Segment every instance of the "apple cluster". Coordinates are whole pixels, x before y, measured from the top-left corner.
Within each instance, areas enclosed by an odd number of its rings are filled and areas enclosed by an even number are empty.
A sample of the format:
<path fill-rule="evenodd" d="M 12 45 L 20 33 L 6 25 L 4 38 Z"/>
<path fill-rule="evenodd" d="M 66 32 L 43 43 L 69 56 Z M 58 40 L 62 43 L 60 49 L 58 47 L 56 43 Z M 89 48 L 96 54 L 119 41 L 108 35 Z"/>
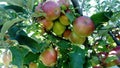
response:
<path fill-rule="evenodd" d="M 47 1 L 41 4 L 38 4 L 38 6 L 36 6 L 36 9 L 37 11 L 41 9 L 43 13 L 44 12 L 46 14 L 44 18 L 41 20 L 39 20 L 39 23 L 42 24 L 42 28 L 43 27 L 45 31 L 50 31 L 55 35 L 61 37 L 70 41 L 75 44 L 83 44 L 85 41 L 87 36 L 91 35 L 94 30 L 95 26 L 94 28 L 94 24 L 93 22 L 89 17 L 85 16 L 80 16 L 75 19 L 73 23 L 71 23 L 69 19 L 65 14 L 71 12 L 69 9 L 70 4 L 71 5 L 69 1 L 70 0 L 60 0 L 57 2 L 50 0 Z M 70 29 L 67 28 L 70 26 L 72 26 L 72 28 Z M 65 10 L 65 13 L 62 13 L 62 10 Z"/>

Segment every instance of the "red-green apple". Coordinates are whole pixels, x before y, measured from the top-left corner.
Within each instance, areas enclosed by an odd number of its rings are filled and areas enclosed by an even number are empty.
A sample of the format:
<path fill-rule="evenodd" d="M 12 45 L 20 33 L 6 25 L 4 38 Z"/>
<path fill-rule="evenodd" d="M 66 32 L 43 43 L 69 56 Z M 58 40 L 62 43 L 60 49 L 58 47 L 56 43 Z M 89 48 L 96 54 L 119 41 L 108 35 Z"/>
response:
<path fill-rule="evenodd" d="M 40 56 L 40 59 L 45 66 L 50 66 L 50 67 L 55 65 L 55 64 L 57 60 L 57 52 L 54 48 L 50 47 L 49 48 L 42 52 Z"/>
<path fill-rule="evenodd" d="M 45 19 L 41 20 L 40 22 L 43 26 L 43 28 L 47 29 L 45 30 L 50 30 L 53 26 L 53 22 L 49 20 Z"/>
<path fill-rule="evenodd" d="M 91 35 L 94 30 L 95 29 L 93 21 L 88 17 L 86 16 L 81 16 L 77 18 L 76 19 L 73 24 L 73 29 L 75 33 L 79 36 L 84 36 L 85 37 L 90 35 L 90 33 Z"/>
<path fill-rule="evenodd" d="M 42 9 L 46 14 L 46 18 L 49 20 L 53 20 L 57 19 L 60 15 L 61 11 L 60 7 L 56 2 L 52 1 L 48 1 L 46 2 L 42 5 Z"/>
<path fill-rule="evenodd" d="M 29 68 L 38 68 L 36 63 L 31 62 L 29 65 Z"/>
<path fill-rule="evenodd" d="M 72 32 L 70 35 L 69 39 L 72 43 L 79 44 L 83 44 L 85 42 L 86 38 L 87 37 L 82 37 L 78 36 L 75 32 Z"/>

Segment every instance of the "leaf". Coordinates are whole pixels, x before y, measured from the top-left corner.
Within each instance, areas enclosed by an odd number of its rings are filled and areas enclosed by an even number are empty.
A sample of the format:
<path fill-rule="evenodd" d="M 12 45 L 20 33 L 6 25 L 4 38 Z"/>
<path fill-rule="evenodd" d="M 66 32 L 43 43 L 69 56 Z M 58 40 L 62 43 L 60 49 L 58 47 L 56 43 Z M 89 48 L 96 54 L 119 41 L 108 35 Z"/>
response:
<path fill-rule="evenodd" d="M 71 23 L 73 23 L 74 19 L 75 21 L 75 15 L 74 17 L 73 13 L 69 12 L 65 14 L 67 16 Z"/>
<path fill-rule="evenodd" d="M 47 44 L 42 42 L 39 44 L 34 40 L 31 38 L 27 36 L 22 35 L 18 35 L 16 38 L 16 39 L 19 43 L 19 44 L 28 46 L 32 51 L 34 53 L 38 53 L 42 51 Z"/>
<path fill-rule="evenodd" d="M 18 6 L 23 7 L 25 7 L 25 3 L 24 0 L 3 0 L 5 1 L 1 0 L 0 1 L 1 2 L 7 2 L 9 4 Z"/>
<path fill-rule="evenodd" d="M 4 9 L 12 9 L 17 12 L 23 12 L 24 14 L 25 11 L 22 7 L 14 5 L 7 5 L 9 6 L 5 6 Z"/>
<path fill-rule="evenodd" d="M 73 46 L 73 52 L 72 50 L 69 54 L 70 60 L 69 66 L 70 64 L 70 68 L 83 68 L 83 65 L 85 61 L 85 55 L 84 50 L 83 50 L 80 48 L 76 46 Z"/>
<path fill-rule="evenodd" d="M 108 22 L 113 14 L 113 12 L 109 11 L 111 12 L 100 12 L 95 14 L 91 16 L 91 18 L 93 21 L 96 27 L 101 24 L 103 24 L 103 22 Z"/>
<path fill-rule="evenodd" d="M 1 35 L 2 33 L 1 38 L 2 39 L 3 39 L 6 32 L 11 26 L 18 22 L 24 20 L 22 19 L 16 18 L 10 21 L 5 22 L 5 23 L 2 28 L 1 31 Z"/>
<path fill-rule="evenodd" d="M 35 0 L 27 0 L 27 5 L 28 9 L 32 11 L 33 9 Z"/>
<path fill-rule="evenodd" d="M 24 64 L 29 64 L 30 62 L 37 61 L 39 57 L 40 54 L 39 53 L 35 54 L 31 52 L 29 52 L 24 58 Z"/>
<path fill-rule="evenodd" d="M 23 35 L 27 36 L 27 34 L 22 30 L 21 30 L 19 26 L 15 26 L 15 25 L 11 27 L 8 31 L 8 33 L 11 39 L 15 39 L 17 35 Z"/>
<path fill-rule="evenodd" d="M 16 46 L 12 46 L 14 47 L 10 47 L 10 49 L 12 53 L 12 64 L 19 66 L 17 67 L 19 68 L 23 68 L 23 58 L 24 58 L 26 54 L 28 54 L 29 51 L 26 49 L 22 47 Z"/>

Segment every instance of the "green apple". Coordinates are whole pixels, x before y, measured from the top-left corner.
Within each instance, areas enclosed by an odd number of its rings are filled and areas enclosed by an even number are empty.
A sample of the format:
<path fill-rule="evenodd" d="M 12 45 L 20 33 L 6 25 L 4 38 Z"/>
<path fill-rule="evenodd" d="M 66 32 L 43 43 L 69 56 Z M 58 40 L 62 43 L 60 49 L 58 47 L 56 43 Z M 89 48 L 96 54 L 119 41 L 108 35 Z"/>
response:
<path fill-rule="evenodd" d="M 70 22 L 68 18 L 66 17 L 68 16 L 62 15 L 59 17 L 60 24 L 61 23 L 66 26 L 70 24 Z"/>
<path fill-rule="evenodd" d="M 55 21 L 53 28 L 53 32 L 58 36 L 61 36 L 65 30 L 66 28 L 66 26 L 62 25 L 59 21 Z"/>

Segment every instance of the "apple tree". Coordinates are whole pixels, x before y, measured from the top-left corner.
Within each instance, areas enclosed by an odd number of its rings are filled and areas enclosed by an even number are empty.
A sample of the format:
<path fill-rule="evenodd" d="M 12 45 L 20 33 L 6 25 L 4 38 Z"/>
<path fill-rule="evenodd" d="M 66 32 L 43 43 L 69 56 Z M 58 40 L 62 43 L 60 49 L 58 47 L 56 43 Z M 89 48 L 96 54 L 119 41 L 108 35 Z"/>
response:
<path fill-rule="evenodd" d="M 7 68 L 113 68 L 113 66 L 120 67 L 120 9 L 119 0 L 0 0 L 0 55 L 1 53 L 0 60 L 0 67 Z"/>

